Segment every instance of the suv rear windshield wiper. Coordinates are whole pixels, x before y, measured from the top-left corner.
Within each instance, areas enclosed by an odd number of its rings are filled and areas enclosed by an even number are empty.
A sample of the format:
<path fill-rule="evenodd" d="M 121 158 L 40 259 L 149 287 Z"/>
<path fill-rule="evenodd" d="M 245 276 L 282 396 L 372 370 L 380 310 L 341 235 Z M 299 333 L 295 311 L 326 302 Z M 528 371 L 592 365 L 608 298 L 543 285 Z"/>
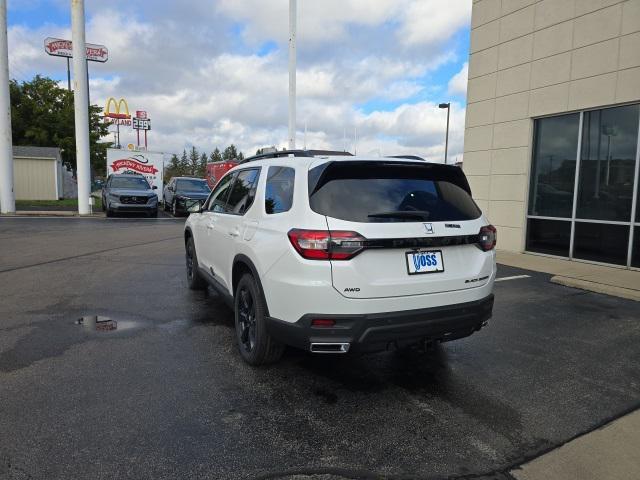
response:
<path fill-rule="evenodd" d="M 431 213 L 427 211 L 411 211 L 401 210 L 399 211 L 391 211 L 375 213 L 367 215 L 370 218 L 387 218 L 410 219 L 427 220 Z"/>

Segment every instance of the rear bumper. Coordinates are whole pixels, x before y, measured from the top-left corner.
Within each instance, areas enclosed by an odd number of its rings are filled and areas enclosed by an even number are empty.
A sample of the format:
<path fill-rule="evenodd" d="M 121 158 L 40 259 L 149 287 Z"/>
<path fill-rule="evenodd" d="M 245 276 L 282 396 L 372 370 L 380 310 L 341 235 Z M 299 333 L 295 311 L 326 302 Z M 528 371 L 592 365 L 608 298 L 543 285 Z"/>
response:
<path fill-rule="evenodd" d="M 491 294 L 480 300 L 459 304 L 396 312 L 355 315 L 340 315 L 306 314 L 296 322 L 291 323 L 272 318 L 267 319 L 268 332 L 277 340 L 292 346 L 310 351 L 312 344 L 349 344 L 348 351 L 379 351 L 413 344 L 424 341 L 447 341 L 465 337 L 481 329 L 492 315 L 494 296 Z M 312 319 L 335 319 L 335 326 L 328 328 L 311 327 Z"/>

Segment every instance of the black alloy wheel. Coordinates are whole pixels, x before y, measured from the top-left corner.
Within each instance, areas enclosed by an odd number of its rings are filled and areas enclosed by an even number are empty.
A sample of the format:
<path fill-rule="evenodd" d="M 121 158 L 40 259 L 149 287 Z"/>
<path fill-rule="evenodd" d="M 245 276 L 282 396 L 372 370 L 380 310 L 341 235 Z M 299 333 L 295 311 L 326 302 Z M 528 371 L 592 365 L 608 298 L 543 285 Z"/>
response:
<path fill-rule="evenodd" d="M 236 288 L 234 298 L 235 322 L 236 337 L 240 354 L 245 361 L 252 365 L 262 365 L 276 362 L 283 355 L 284 345 L 272 338 L 267 329 L 266 317 L 267 311 L 262 292 L 257 282 L 251 274 L 247 273 L 241 277 Z"/>
<path fill-rule="evenodd" d="M 188 285 L 191 290 L 202 290 L 206 288 L 206 283 L 198 270 L 198 263 L 193 238 L 190 237 L 187 242 L 186 247 L 186 256 L 185 254 L 187 278 Z"/>
<path fill-rule="evenodd" d="M 256 319 L 255 302 L 252 295 L 247 286 L 243 286 L 238 292 L 239 297 L 238 308 L 238 326 L 237 330 L 240 347 L 247 353 L 251 353 L 255 347 L 256 341 Z"/>

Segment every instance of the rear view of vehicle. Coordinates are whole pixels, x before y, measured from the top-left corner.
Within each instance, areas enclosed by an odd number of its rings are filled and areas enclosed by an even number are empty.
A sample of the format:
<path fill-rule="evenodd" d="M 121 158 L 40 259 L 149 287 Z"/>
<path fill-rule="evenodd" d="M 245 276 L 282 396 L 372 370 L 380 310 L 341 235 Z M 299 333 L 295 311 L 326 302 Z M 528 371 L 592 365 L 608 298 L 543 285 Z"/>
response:
<path fill-rule="evenodd" d="M 492 289 L 495 276 L 495 258 L 496 230 L 488 222 L 472 199 L 468 183 L 461 169 L 427 162 L 394 160 L 380 161 L 347 160 L 323 162 L 308 171 L 308 202 L 310 211 L 323 217 L 324 229 L 291 228 L 288 235 L 300 262 L 325 262 L 330 264 L 332 295 L 318 293 L 314 302 L 313 288 L 300 289 L 291 284 L 291 294 L 298 302 L 307 299 L 306 314 L 295 321 L 297 338 L 288 337 L 297 345 L 315 352 L 345 352 L 351 350 L 383 350 L 421 342 L 446 341 L 467 336 L 480 329 L 491 316 L 493 301 Z M 282 323 L 276 323 L 277 334 L 287 332 Z M 298 273 L 304 278 L 304 266 Z M 309 283 L 301 278 L 299 284 Z"/>

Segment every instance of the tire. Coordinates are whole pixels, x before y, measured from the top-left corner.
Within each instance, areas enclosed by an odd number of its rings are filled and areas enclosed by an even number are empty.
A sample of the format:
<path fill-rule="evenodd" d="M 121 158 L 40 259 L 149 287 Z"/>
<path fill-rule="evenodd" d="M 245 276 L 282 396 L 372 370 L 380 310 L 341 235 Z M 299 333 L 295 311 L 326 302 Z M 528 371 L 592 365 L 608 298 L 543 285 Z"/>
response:
<path fill-rule="evenodd" d="M 101 204 L 101 208 L 104 213 L 106 210 L 106 201 L 105 203 L 104 198 L 102 198 Z"/>
<path fill-rule="evenodd" d="M 172 201 L 171 212 L 174 217 L 176 217 L 178 216 L 177 207 L 175 199 Z"/>
<path fill-rule="evenodd" d="M 187 281 L 189 289 L 194 290 L 204 290 L 208 285 L 198 270 L 198 262 L 194 242 L 192 237 L 190 237 L 187 242 L 185 250 L 186 250 L 185 259 L 186 259 Z"/>
<path fill-rule="evenodd" d="M 107 206 L 106 211 L 106 217 L 110 218 L 114 216 L 114 212 L 110 209 Z"/>
<path fill-rule="evenodd" d="M 158 209 L 156 208 L 148 214 L 149 218 L 157 218 L 158 214 Z"/>
<path fill-rule="evenodd" d="M 169 209 L 168 208 L 168 205 L 166 200 L 163 196 L 163 209 L 166 213 Z"/>
<path fill-rule="evenodd" d="M 266 309 L 258 286 L 252 274 L 246 274 L 240 280 L 235 291 L 234 302 L 236 339 L 241 356 L 248 363 L 255 366 L 268 364 L 277 362 L 282 356 L 284 349 L 284 345 L 274 340 L 267 331 L 265 315 Z"/>

